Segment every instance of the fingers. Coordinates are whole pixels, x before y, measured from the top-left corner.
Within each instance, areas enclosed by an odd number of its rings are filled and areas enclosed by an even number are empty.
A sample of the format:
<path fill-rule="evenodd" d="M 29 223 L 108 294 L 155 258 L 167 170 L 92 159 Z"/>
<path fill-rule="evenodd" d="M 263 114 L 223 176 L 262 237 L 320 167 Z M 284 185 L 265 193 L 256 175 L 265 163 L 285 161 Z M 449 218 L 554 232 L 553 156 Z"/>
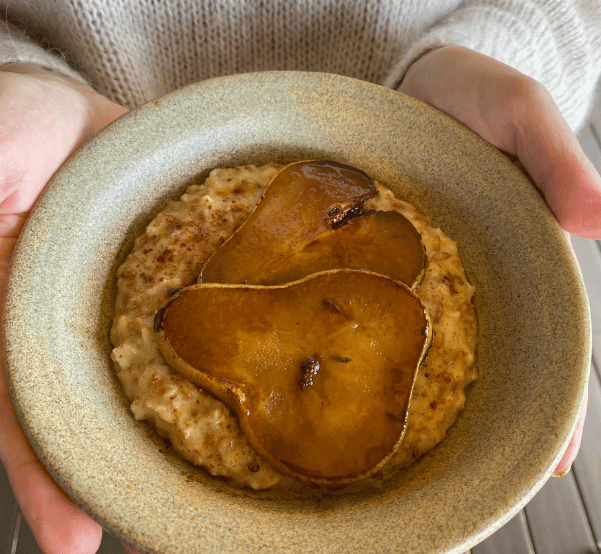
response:
<path fill-rule="evenodd" d="M 0 368 L 0 450 L 0 457 L 5 467 L 16 499 L 42 551 L 47 554 L 78 553 L 92 554 L 97 551 L 101 541 L 102 529 L 67 498 L 43 467 L 38 460 L 21 428 L 9 397 L 3 370 Z"/>
<path fill-rule="evenodd" d="M 582 438 L 586 414 L 586 405 L 585 405 L 579 417 L 574 433 L 562 458 L 555 469 L 553 475 L 556 477 L 560 477 L 565 475 L 570 470 L 571 466 L 577 455 L 579 450 Z"/>
<path fill-rule="evenodd" d="M 601 178 L 582 150 L 578 141 L 565 121 L 547 90 L 540 84 L 505 65 L 468 49 L 457 47 L 446 47 L 431 51 L 415 62 L 408 71 L 399 90 L 434 106 L 462 122 L 496 147 L 518 158 L 535 183 L 543 193 L 547 202 L 565 231 L 587 237 L 601 239 Z"/>
<path fill-rule="evenodd" d="M 5 466 L 14 495 L 29 526 L 40 547 L 45 554 L 61 554 L 65 552 L 80 554 L 94 554 L 100 545 L 102 534 L 102 528 L 70 501 L 61 490 L 39 461 L 21 427 L 11 401 L 3 368 L 0 361 L 0 458 Z M 9 256 L 16 240 L 15 238 L 0 238 L 0 302 L 3 302 Z"/>
<path fill-rule="evenodd" d="M 124 108 L 99 95 L 88 86 L 71 80 L 56 73 L 20 65 L 17 72 L 9 65 L 0 70 L 0 198 L 2 213 L 25 212 L 29 210 L 53 175 L 71 154 L 109 123 L 127 111 Z"/>
<path fill-rule="evenodd" d="M 117 104 L 98 94 L 94 89 L 82 82 L 74 80 L 54 70 L 45 69 L 30 63 L 11 63 L 0 67 L 0 71 L 34 77 L 44 81 L 63 84 L 68 86 L 82 95 L 87 99 L 90 105 L 89 110 L 92 121 L 92 124 L 85 135 L 84 139 L 90 138 L 107 125 L 128 111 L 126 108 Z"/>
<path fill-rule="evenodd" d="M 503 145 L 505 150 L 517 156 L 542 192 L 563 229 L 570 233 L 592 238 L 601 238 L 601 179 L 593 165 L 586 157 L 576 137 L 571 131 L 548 92 L 538 83 L 528 80 L 528 84 L 523 87 L 510 102 L 514 116 L 513 126 L 515 130 L 514 141 Z"/>
<path fill-rule="evenodd" d="M 91 554 L 97 551 L 101 541 L 102 529 L 67 498 L 41 464 L 30 445 L 28 440 L 21 427 L 11 401 L 3 367 L 0 360 L 0 457 L 5 467 L 16 499 L 41 549 L 47 554 L 72 553 Z M 3 302 L 5 286 L 8 272 L 8 261 L 16 240 L 14 237 L 0 239 L 0 306 Z M 24 217 L 24 215 L 14 218 L 0 217 L 0 223 L 5 233 L 16 235 Z"/>
<path fill-rule="evenodd" d="M 601 239 L 601 195 L 598 174 L 588 159 L 579 160 L 577 156 L 570 160 L 566 155 L 565 162 L 557 166 L 542 184 L 546 200 L 563 228 L 570 233 L 597 240 Z"/>
<path fill-rule="evenodd" d="M 95 93 L 89 86 L 31 65 L 14 64 L 0 68 L 0 303 L 3 298 L 10 256 L 20 230 L 37 198 L 53 174 L 75 150 L 111 121 L 123 114 L 126 110 Z M 0 455 L 21 510 L 42 550 L 47 554 L 70 553 L 95 553 L 100 544 L 102 529 L 63 493 L 39 461 L 20 425 L 11 401 L 3 369 L 0 366 Z"/>

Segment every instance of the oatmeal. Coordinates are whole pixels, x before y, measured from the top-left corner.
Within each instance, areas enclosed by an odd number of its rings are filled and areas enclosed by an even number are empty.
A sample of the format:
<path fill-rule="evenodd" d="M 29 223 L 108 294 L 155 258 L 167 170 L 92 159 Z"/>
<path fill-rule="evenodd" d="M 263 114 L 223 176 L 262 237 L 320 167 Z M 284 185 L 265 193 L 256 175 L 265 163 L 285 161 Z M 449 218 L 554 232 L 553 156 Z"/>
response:
<path fill-rule="evenodd" d="M 227 478 L 236 486 L 263 489 L 290 485 L 289 478 L 283 477 L 257 455 L 248 443 L 233 412 L 217 399 L 177 374 L 162 359 L 153 330 L 153 320 L 156 310 L 166 303 L 172 291 L 195 283 L 205 261 L 245 220 L 260 198 L 264 188 L 281 167 L 274 163 L 261 167 L 251 166 L 214 170 L 204 184 L 191 186 L 179 201 L 171 202 L 150 224 L 118 271 L 118 292 L 111 338 L 114 346 L 113 357 L 118 375 L 136 418 L 149 421 L 163 437 L 167 437 L 182 457 L 213 475 Z M 365 203 L 365 209 L 396 210 L 410 220 L 421 235 L 428 259 L 424 280 L 417 292 L 430 315 L 433 327 L 432 347 L 425 362 L 419 369 L 410 406 L 406 436 L 384 472 L 389 473 L 407 466 L 443 439 L 465 402 L 464 388 L 475 379 L 476 317 L 471 301 L 474 291 L 467 279 L 454 242 L 436 229 L 410 205 L 395 198 L 389 190 L 378 185 L 379 195 Z"/>

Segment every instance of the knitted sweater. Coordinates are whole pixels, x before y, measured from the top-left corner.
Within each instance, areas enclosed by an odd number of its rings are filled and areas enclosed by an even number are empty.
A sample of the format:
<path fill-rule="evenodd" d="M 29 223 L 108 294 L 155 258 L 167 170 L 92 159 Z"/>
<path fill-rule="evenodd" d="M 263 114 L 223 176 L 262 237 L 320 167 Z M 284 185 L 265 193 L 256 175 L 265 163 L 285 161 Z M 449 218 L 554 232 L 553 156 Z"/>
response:
<path fill-rule="evenodd" d="M 187 84 L 207 78 L 241 72 L 288 69 L 338 73 L 392 87 L 397 85 L 411 62 L 431 48 L 449 44 L 463 45 L 499 60 L 540 81 L 550 91 L 570 126 L 576 131 L 586 119 L 601 68 L 601 1 L 593 0 L 201 0 L 12 0 L 4 7 L 0 1 L 0 64 L 16 61 L 33 62 L 75 76 L 82 76 L 104 95 L 130 108 Z"/>

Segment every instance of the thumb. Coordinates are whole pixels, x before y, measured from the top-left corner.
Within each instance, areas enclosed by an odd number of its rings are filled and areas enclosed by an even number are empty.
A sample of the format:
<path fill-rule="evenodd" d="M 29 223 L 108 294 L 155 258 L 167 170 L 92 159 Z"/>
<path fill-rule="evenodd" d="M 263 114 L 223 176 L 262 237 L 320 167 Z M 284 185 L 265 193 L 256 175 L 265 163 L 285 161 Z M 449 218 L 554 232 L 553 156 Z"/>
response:
<path fill-rule="evenodd" d="M 601 187 L 598 173 L 589 160 L 585 158 L 580 159 L 576 158 L 572 159 L 567 158 L 554 169 L 542 186 L 546 200 L 564 230 L 574 234 L 593 239 L 601 239 Z"/>
<path fill-rule="evenodd" d="M 586 157 L 576 137 L 571 130 L 549 92 L 540 83 L 497 61 L 465 48 L 449 46 L 427 52 L 409 68 L 399 90 L 434 106 L 459 120 L 499 149 L 516 157 L 542 193 L 564 230 L 585 237 L 601 239 L 601 177 Z"/>

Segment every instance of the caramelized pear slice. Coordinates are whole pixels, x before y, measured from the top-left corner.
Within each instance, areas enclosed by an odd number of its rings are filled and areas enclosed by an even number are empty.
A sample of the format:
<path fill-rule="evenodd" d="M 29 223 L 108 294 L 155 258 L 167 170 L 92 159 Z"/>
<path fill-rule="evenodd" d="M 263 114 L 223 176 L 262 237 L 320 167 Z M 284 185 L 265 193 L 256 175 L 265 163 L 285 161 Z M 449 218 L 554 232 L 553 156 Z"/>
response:
<path fill-rule="evenodd" d="M 419 298 L 405 285 L 381 275 L 359 270 L 336 270 L 315 274 L 295 282 L 277 286 L 199 284 L 180 290 L 155 316 L 155 328 L 160 349 L 166 361 L 174 370 L 216 396 L 233 409 L 248 440 L 260 455 L 283 473 L 310 485 L 339 487 L 372 475 L 388 461 L 404 435 L 408 406 L 416 372 L 427 351 L 431 338 L 431 328 L 427 313 Z"/>
<path fill-rule="evenodd" d="M 328 228 L 297 250 L 292 251 L 289 256 L 283 257 L 279 263 L 262 268 L 260 273 L 247 278 L 247 284 L 272 285 L 294 281 L 314 273 L 336 269 L 362 269 L 385 275 L 405 284 L 415 291 L 421 283 L 425 270 L 426 257 L 420 234 L 410 222 L 400 213 L 393 211 L 371 211 L 360 217 L 352 218 L 344 225 L 336 229 Z"/>
<path fill-rule="evenodd" d="M 359 169 L 332 161 L 302 161 L 287 165 L 278 172 L 267 186 L 262 198 L 245 222 L 209 259 L 202 269 L 198 282 L 229 283 L 249 283 L 254 276 L 273 266 L 278 267 L 282 259 L 289 256 L 291 250 L 296 250 L 313 240 L 315 236 L 331 226 L 341 225 L 353 210 L 361 207 L 364 201 L 377 195 L 378 191 L 371 178 Z"/>

